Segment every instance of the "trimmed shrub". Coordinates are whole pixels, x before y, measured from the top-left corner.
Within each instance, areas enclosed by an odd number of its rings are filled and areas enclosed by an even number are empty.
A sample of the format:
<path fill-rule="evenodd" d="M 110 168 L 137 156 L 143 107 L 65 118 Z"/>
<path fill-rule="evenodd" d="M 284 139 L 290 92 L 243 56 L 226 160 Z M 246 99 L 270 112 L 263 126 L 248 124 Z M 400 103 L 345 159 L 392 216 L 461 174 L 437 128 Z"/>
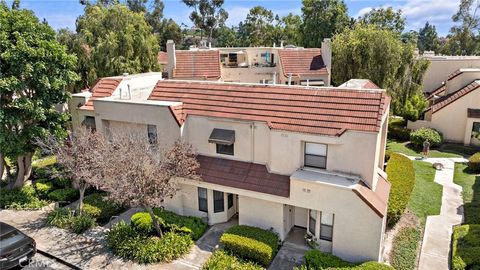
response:
<path fill-rule="evenodd" d="M 410 228 L 402 228 L 393 241 L 393 245 L 391 257 L 391 262 L 392 266 L 396 269 L 412 270 L 416 268 L 415 265 L 417 257 L 417 251 L 418 245 L 421 239 L 421 232 L 416 228 Z"/>
<path fill-rule="evenodd" d="M 480 224 L 472 224 L 468 225 L 465 225 L 454 227 L 453 234 L 453 240 L 452 247 L 453 245 L 452 256 L 452 269 L 456 270 L 471 269 L 479 269 L 480 265 Z"/>
<path fill-rule="evenodd" d="M 49 157 L 40 158 L 42 159 L 37 159 L 32 162 L 32 167 L 35 168 L 42 168 L 53 165 L 57 162 L 56 156 L 47 156 Z"/>
<path fill-rule="evenodd" d="M 59 202 L 72 202 L 78 199 L 79 194 L 77 189 L 71 188 L 65 188 L 63 189 L 58 189 L 53 191 L 48 194 L 49 199 Z"/>
<path fill-rule="evenodd" d="M 220 241 L 224 246 L 225 249 L 242 258 L 253 261 L 265 266 L 269 264 L 274 257 L 278 249 L 279 239 L 278 235 L 274 232 L 265 230 L 260 228 L 243 225 L 238 225 L 230 228 L 222 235 Z"/>
<path fill-rule="evenodd" d="M 391 184 L 390 197 L 388 202 L 387 219 L 388 225 L 392 226 L 399 220 L 405 209 L 408 203 L 415 184 L 415 173 L 412 161 L 405 156 L 397 153 L 391 153 L 386 170 Z"/>
<path fill-rule="evenodd" d="M 468 169 L 472 172 L 476 172 L 476 173 L 480 172 L 480 152 L 476 153 L 469 158 L 468 165 Z"/>
<path fill-rule="evenodd" d="M 201 270 L 263 270 L 264 268 L 252 262 L 246 261 L 236 257 L 223 250 L 217 250 L 208 260 L 203 266 Z"/>
<path fill-rule="evenodd" d="M 53 184 L 52 182 L 42 181 L 36 181 L 35 186 L 34 184 L 37 193 L 39 197 L 44 198 L 48 198 L 48 192 L 49 194 L 52 190 L 53 192 Z"/>
<path fill-rule="evenodd" d="M 117 256 L 140 263 L 147 263 L 168 262 L 176 259 L 182 256 L 188 252 L 193 244 L 193 242 L 189 236 L 179 234 L 172 232 L 168 232 L 161 238 L 148 236 L 136 230 L 132 227 L 123 222 L 119 222 L 113 227 L 107 235 L 107 242 L 109 246 Z"/>
<path fill-rule="evenodd" d="M 1 190 L 0 203 L 0 208 L 5 209 L 39 209 L 45 206 L 50 202 L 42 200 L 37 196 L 35 189 L 31 186 L 25 186 L 20 189 L 6 190 Z"/>
<path fill-rule="evenodd" d="M 206 231 L 207 225 L 203 220 L 197 217 L 185 216 L 181 216 L 169 211 L 158 209 L 154 209 L 154 214 L 158 217 L 159 223 L 162 229 L 166 231 L 174 231 L 179 232 L 185 234 L 189 234 L 194 241 L 198 240 Z M 149 214 L 145 212 L 139 212 L 131 217 L 131 222 L 133 227 L 138 230 L 150 234 L 154 234 L 154 229 L 153 225 L 152 220 Z"/>
<path fill-rule="evenodd" d="M 354 269 L 359 270 L 395 270 L 394 268 L 388 265 L 382 263 L 371 261 L 373 262 L 367 262 L 363 263 Z"/>
<path fill-rule="evenodd" d="M 62 188 L 72 188 L 72 181 L 70 179 L 62 177 L 55 177 L 51 179 L 53 180 L 52 181 L 55 186 L 56 187 L 61 189 Z"/>
<path fill-rule="evenodd" d="M 66 208 L 58 208 L 48 213 L 46 221 L 47 225 L 53 226 L 64 229 L 67 229 L 75 233 L 80 234 L 89 229 L 95 226 L 95 220 L 91 217 L 85 214 L 75 216 L 73 210 Z"/>
<path fill-rule="evenodd" d="M 84 214 L 80 215 L 74 216 L 71 222 L 70 230 L 75 233 L 80 234 L 89 229 L 95 226 L 96 223 L 94 218 L 93 218 L 86 214 Z"/>
<path fill-rule="evenodd" d="M 120 205 L 107 199 L 106 194 L 100 193 L 95 193 L 86 197 L 85 197 L 84 201 L 83 212 L 96 219 L 99 223 L 103 224 L 108 222 L 112 216 L 114 216 L 122 212 L 125 209 Z"/>
<path fill-rule="evenodd" d="M 420 128 L 410 133 L 410 140 L 413 145 L 414 146 L 419 149 L 423 149 L 423 143 L 428 139 L 431 148 L 437 147 L 441 145 L 443 142 L 443 134 L 438 131 L 434 129 L 430 128 Z"/>
<path fill-rule="evenodd" d="M 325 269 L 330 268 L 349 267 L 353 267 L 354 264 L 345 261 L 333 255 L 324 253 L 320 251 L 315 249 L 316 250 L 310 250 L 305 253 L 305 259 L 304 265 L 309 269 Z"/>

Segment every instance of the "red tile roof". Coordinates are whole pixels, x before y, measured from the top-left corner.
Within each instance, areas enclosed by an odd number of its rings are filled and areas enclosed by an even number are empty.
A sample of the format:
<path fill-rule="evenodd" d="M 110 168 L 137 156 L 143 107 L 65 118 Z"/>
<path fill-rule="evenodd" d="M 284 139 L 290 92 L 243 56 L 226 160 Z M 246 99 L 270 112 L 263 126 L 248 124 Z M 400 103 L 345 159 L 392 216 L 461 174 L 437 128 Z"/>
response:
<path fill-rule="evenodd" d="M 173 78 L 208 79 L 217 79 L 221 77 L 220 66 L 220 61 L 219 52 L 215 50 L 204 50 L 199 51 L 176 51 L 176 67 L 173 73 Z"/>
<path fill-rule="evenodd" d="M 446 89 L 446 84 L 443 84 L 443 85 L 436 89 L 431 92 L 430 93 L 428 97 L 427 96 L 427 100 L 429 100 L 433 99 L 434 96 L 439 96 L 443 95 Z"/>
<path fill-rule="evenodd" d="M 160 80 L 156 85 L 149 98 L 150 100 L 171 101 L 183 102 L 183 106 L 174 110 L 178 122 L 183 123 L 188 115 L 193 115 L 265 122 L 273 129 L 333 136 L 340 136 L 345 130 L 351 130 L 379 132 L 382 117 L 388 109 L 390 99 L 383 90 L 370 90 L 326 88 L 313 88 L 294 86 L 256 85 L 165 80 Z"/>
<path fill-rule="evenodd" d="M 270 173 L 267 170 L 265 165 L 263 165 L 247 162 L 238 161 L 199 155 L 197 159 L 200 165 L 199 172 L 200 177 L 206 182 L 231 187 L 265 193 L 285 197 L 289 197 L 290 191 L 290 177 L 282 175 Z"/>
<path fill-rule="evenodd" d="M 434 104 L 428 109 L 432 110 L 432 114 L 437 112 L 452 103 L 464 96 L 478 89 L 480 89 L 480 81 L 475 81 L 461 89 L 446 96 L 444 96 L 436 100 Z"/>
<path fill-rule="evenodd" d="M 376 187 L 374 191 L 362 184 L 358 184 L 353 191 L 378 215 L 382 218 L 385 216 L 387 209 L 388 202 L 391 185 L 390 183 L 383 175 L 379 174 L 378 177 L 378 181 Z"/>
<path fill-rule="evenodd" d="M 92 94 L 92 95 L 88 100 L 80 109 L 90 110 L 94 109 L 93 105 L 93 101 L 99 98 L 108 97 L 110 97 L 118 86 L 122 80 L 122 78 L 118 78 L 113 77 L 109 78 L 103 78 L 101 79 L 95 84 L 91 90 Z"/>
<path fill-rule="evenodd" d="M 474 109 L 468 108 L 467 112 L 468 118 L 480 118 L 480 109 Z"/>
<path fill-rule="evenodd" d="M 325 75 L 329 73 L 324 63 L 322 58 L 320 49 L 280 49 L 279 52 L 280 60 L 284 74 L 287 78 L 291 73 L 293 76 L 310 75 Z"/>
<path fill-rule="evenodd" d="M 461 74 L 463 73 L 461 69 L 458 69 L 452 73 L 447 77 L 447 81 L 449 81 Z"/>

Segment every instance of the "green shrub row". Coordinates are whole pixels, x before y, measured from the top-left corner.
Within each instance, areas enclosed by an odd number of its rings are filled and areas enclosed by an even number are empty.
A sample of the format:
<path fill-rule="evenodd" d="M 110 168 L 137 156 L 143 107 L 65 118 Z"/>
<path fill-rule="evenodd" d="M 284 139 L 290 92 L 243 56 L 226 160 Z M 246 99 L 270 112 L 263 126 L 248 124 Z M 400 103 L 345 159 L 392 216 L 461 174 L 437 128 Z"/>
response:
<path fill-rule="evenodd" d="M 173 231 L 180 232 L 185 234 L 189 234 L 194 241 L 198 240 L 205 232 L 207 228 L 207 224 L 201 219 L 197 217 L 187 216 L 181 216 L 169 211 L 164 210 L 160 209 L 153 209 L 154 213 L 158 218 L 159 223 L 163 231 Z M 144 212 L 139 212 L 132 216 L 131 219 L 132 226 L 138 230 L 143 231 L 149 234 L 154 234 L 154 229 L 151 217 L 148 213 Z"/>
<path fill-rule="evenodd" d="M 271 231 L 265 230 L 260 228 L 243 225 L 238 225 L 230 228 L 222 235 L 220 241 L 226 250 L 244 259 L 251 260 L 262 265 L 267 266 L 274 257 L 278 250 L 279 238 L 277 234 Z"/>
<path fill-rule="evenodd" d="M 387 221 L 389 226 L 393 226 L 401 217 L 409 201 L 415 182 L 415 173 L 412 161 L 405 156 L 397 153 L 391 153 L 386 170 L 391 186 L 390 197 L 388 202 Z"/>
<path fill-rule="evenodd" d="M 193 244 L 193 242 L 190 236 L 178 234 L 174 232 L 166 232 L 162 238 L 154 236 L 150 236 L 138 231 L 133 227 L 128 225 L 122 221 L 114 225 L 107 235 L 107 241 L 108 245 L 116 255 L 124 259 L 131 260 L 138 263 L 147 263 L 168 262 L 178 258 L 189 252 Z"/>
<path fill-rule="evenodd" d="M 95 226 L 95 219 L 86 214 L 78 215 L 74 215 L 73 211 L 67 208 L 58 208 L 48 213 L 46 221 L 47 225 L 58 227 L 63 229 L 67 229 L 75 233 L 80 234 L 89 229 Z"/>
<path fill-rule="evenodd" d="M 391 264 L 395 269 L 410 270 L 416 269 L 417 250 L 419 242 L 421 239 L 421 232 L 416 228 L 405 227 L 401 229 L 398 233 L 393 241 L 393 246 L 391 256 Z"/>
<path fill-rule="evenodd" d="M 119 213 L 123 212 L 124 208 L 120 205 L 107 199 L 106 194 L 102 193 L 95 193 L 84 198 L 83 212 L 96 219 L 97 223 L 104 224 L 108 222 L 112 216 L 118 215 Z"/>
<path fill-rule="evenodd" d="M 413 145 L 418 149 L 422 149 L 424 144 L 425 140 L 428 140 L 430 144 L 431 149 L 432 148 L 440 146 L 443 142 L 443 134 L 438 131 L 434 129 L 430 128 L 420 128 L 410 133 L 410 140 Z"/>
<path fill-rule="evenodd" d="M 35 189 L 31 186 L 25 186 L 20 189 L 6 190 L 1 190 L 0 203 L 0 208 L 3 209 L 9 208 L 10 209 L 38 209 L 43 207 L 49 204 L 49 202 L 45 200 L 40 199 L 37 195 Z"/>
<path fill-rule="evenodd" d="M 480 171 L 480 152 L 479 152 L 477 153 L 476 153 L 469 158 L 468 165 L 468 169 L 472 172 L 479 173 Z"/>
<path fill-rule="evenodd" d="M 453 231 L 453 238 L 452 263 L 452 270 L 475 269 L 480 269 L 480 224 L 471 224 L 469 225 L 464 225 L 455 227 Z"/>
<path fill-rule="evenodd" d="M 246 261 L 239 258 L 223 250 L 217 250 L 208 260 L 203 266 L 201 270 L 263 270 L 264 268 L 252 262 Z"/>
<path fill-rule="evenodd" d="M 299 267 L 293 268 L 296 270 L 321 270 L 325 269 L 332 270 L 395 270 L 390 266 L 376 262 L 366 262 L 359 265 L 353 264 L 345 261 L 333 255 L 324 253 L 318 250 L 310 250 L 305 253 L 304 263 Z"/>

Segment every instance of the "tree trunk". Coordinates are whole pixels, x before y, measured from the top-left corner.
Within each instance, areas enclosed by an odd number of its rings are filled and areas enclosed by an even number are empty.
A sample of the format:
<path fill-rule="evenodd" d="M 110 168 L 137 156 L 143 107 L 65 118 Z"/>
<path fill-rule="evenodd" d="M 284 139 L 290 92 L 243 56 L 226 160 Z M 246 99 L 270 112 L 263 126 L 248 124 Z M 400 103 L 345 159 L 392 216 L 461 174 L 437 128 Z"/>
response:
<path fill-rule="evenodd" d="M 78 215 L 81 215 L 83 211 L 83 207 L 84 203 L 83 203 L 85 191 L 87 187 L 87 184 L 84 184 L 79 186 L 79 192 L 80 198 L 79 196 L 78 211 Z"/>
<path fill-rule="evenodd" d="M 163 233 L 158 222 L 158 220 L 154 213 L 153 212 L 152 208 L 147 206 L 142 207 L 149 213 L 152 219 L 153 224 L 156 231 L 159 237 L 163 238 Z"/>
<path fill-rule="evenodd" d="M 3 156 L 3 155 L 4 154 L 0 153 L 0 180 L 4 179 L 3 178 L 5 166 L 5 162 Z"/>
<path fill-rule="evenodd" d="M 17 157 L 17 176 L 16 180 L 11 187 L 12 188 L 22 188 L 26 180 L 30 177 L 32 169 L 32 161 L 33 153 L 29 153 Z"/>

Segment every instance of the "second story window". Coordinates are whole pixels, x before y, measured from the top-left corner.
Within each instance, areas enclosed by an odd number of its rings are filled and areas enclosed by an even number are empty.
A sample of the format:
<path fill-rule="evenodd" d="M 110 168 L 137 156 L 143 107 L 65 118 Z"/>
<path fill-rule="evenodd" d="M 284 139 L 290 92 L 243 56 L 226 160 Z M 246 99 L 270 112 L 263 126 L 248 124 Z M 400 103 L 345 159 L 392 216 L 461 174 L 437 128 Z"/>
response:
<path fill-rule="evenodd" d="M 156 125 L 147 125 L 148 139 L 150 144 L 157 144 L 157 130 Z"/>
<path fill-rule="evenodd" d="M 230 155 L 234 155 L 235 132 L 234 130 L 219 129 L 215 128 L 210 135 L 209 140 L 207 140 L 211 143 L 215 143 L 216 145 L 216 153 L 219 154 Z"/>
<path fill-rule="evenodd" d="M 323 144 L 314 143 L 310 143 L 306 142 L 305 144 L 304 165 L 306 167 L 310 167 L 317 168 L 326 169 L 327 153 L 327 145 Z"/>

